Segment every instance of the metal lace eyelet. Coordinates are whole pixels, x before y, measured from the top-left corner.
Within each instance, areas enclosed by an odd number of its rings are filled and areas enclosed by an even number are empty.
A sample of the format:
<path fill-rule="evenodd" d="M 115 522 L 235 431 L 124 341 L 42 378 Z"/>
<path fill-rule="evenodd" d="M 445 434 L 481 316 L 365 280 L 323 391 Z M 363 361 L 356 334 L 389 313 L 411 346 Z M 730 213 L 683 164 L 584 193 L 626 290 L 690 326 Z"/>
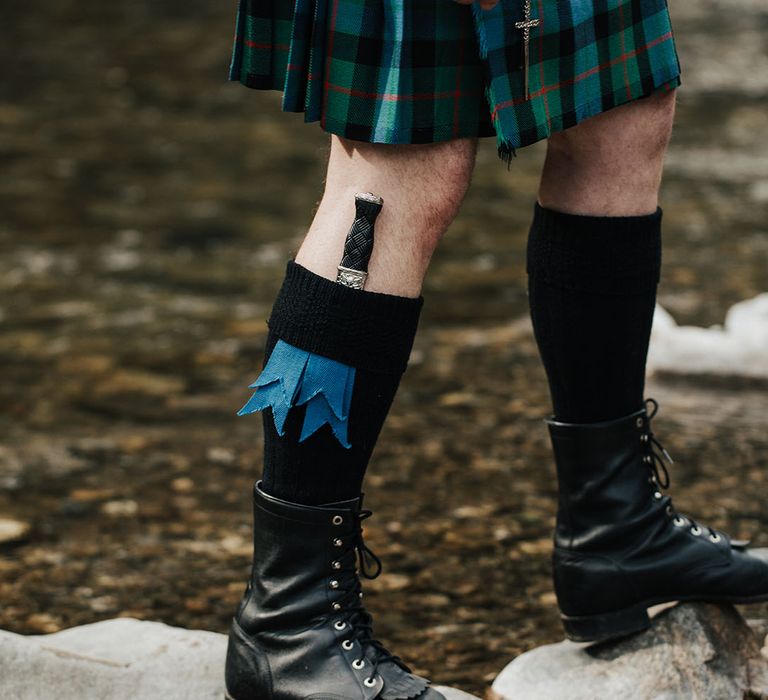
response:
<path fill-rule="evenodd" d="M 679 527 L 683 527 L 685 524 L 685 522 L 683 518 L 682 520 L 679 516 L 675 518 L 673 522 L 675 526 Z"/>
<path fill-rule="evenodd" d="M 654 493 L 654 497 L 656 500 L 660 500 L 663 498 L 663 494 L 661 492 L 657 491 L 655 492 Z"/>
<path fill-rule="evenodd" d="M 341 568 L 341 563 L 338 561 L 333 561 L 332 564 L 332 568 L 335 570 L 340 570 Z"/>
<path fill-rule="evenodd" d="M 339 631 L 344 630 L 346 626 L 346 622 L 340 620 L 334 623 L 334 628 Z"/>
<path fill-rule="evenodd" d="M 697 526 L 690 529 L 691 534 L 695 536 L 699 536 L 702 532 L 701 528 Z"/>
<path fill-rule="evenodd" d="M 332 609 L 335 611 L 339 611 L 342 609 L 342 605 L 340 603 L 336 602 L 335 601 L 332 605 Z"/>
<path fill-rule="evenodd" d="M 636 419 L 636 426 L 639 427 L 643 427 L 644 422 L 642 416 L 638 416 Z"/>
<path fill-rule="evenodd" d="M 363 659 L 357 659 L 352 662 L 352 666 L 357 670 L 359 670 L 363 668 L 365 664 L 365 660 Z"/>
<path fill-rule="evenodd" d="M 344 640 L 341 645 L 344 650 L 348 651 L 352 649 L 353 647 L 353 642 L 350 640 Z"/>
<path fill-rule="evenodd" d="M 336 580 L 331 580 L 329 584 L 330 588 L 333 589 L 338 589 L 339 585 L 339 582 Z"/>
<path fill-rule="evenodd" d="M 343 543 L 342 539 L 340 538 L 335 538 L 333 541 L 333 546 L 338 548 L 342 547 Z"/>
<path fill-rule="evenodd" d="M 649 455 L 645 455 L 643 458 L 643 462 L 647 464 L 651 464 L 652 462 L 652 457 Z"/>
<path fill-rule="evenodd" d="M 666 510 L 666 512 L 668 516 L 672 516 L 674 511 L 673 510 L 671 505 L 667 505 Z"/>
<path fill-rule="evenodd" d="M 366 687 L 371 687 L 375 686 L 377 680 L 373 677 L 370 678 L 366 678 L 363 682 Z"/>
<path fill-rule="evenodd" d="M 713 543 L 717 543 L 721 541 L 721 538 L 719 534 L 713 534 L 709 536 L 710 541 Z"/>
<path fill-rule="evenodd" d="M 339 515 L 336 515 L 332 517 L 332 524 L 337 526 L 342 524 L 343 522 L 343 517 Z"/>
<path fill-rule="evenodd" d="M 640 438 L 641 442 L 646 443 L 650 442 L 649 441 L 649 437 L 647 433 L 643 433 Z"/>

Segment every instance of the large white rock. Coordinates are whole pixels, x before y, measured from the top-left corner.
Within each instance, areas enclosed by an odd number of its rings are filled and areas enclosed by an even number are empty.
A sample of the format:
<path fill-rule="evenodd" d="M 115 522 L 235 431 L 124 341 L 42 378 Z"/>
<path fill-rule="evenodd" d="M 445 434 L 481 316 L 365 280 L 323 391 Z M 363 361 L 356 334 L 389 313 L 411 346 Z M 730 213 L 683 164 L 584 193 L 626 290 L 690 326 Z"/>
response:
<path fill-rule="evenodd" d="M 768 293 L 763 293 L 751 299 L 736 304 L 728 311 L 723 325 L 706 328 L 678 325 L 670 314 L 660 306 L 656 307 L 652 337 L 648 361 L 650 370 L 687 375 L 692 374 L 768 378 Z"/>
<path fill-rule="evenodd" d="M 566 641 L 533 649 L 516 658 L 502 671 L 493 684 L 492 697 L 498 700 L 583 700 L 607 699 L 622 700 L 735 700 L 768 698 L 768 660 L 762 655 L 757 637 L 733 607 L 702 604 L 688 604 L 675 607 L 660 614 L 646 632 L 615 642 L 591 646 Z"/>
<path fill-rule="evenodd" d="M 0 630 L 0 700 L 185 700 L 222 700 L 224 696 L 223 673 L 227 637 L 212 632 L 174 628 L 161 623 L 122 618 L 95 623 L 44 636 L 23 636 Z M 448 700 L 478 700 L 463 692 L 440 688 Z"/>
<path fill-rule="evenodd" d="M 135 699 L 196 700 L 223 698 L 223 668 L 227 638 L 215 633 L 174 628 L 158 623 L 124 618 L 95 623 L 44 636 L 22 636 L 0 631 L 0 697 L 22 700 L 41 700 L 45 698 L 119 700 Z"/>

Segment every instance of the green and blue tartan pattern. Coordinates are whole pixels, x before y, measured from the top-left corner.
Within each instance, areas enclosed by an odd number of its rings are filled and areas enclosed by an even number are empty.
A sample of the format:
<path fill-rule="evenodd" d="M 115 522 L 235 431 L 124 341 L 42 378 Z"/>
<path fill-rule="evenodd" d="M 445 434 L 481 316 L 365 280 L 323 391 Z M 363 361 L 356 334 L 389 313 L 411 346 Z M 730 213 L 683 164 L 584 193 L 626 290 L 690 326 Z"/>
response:
<path fill-rule="evenodd" d="M 531 30 L 529 57 L 530 100 L 525 99 L 522 32 L 513 25 L 523 18 L 524 0 L 502 0 L 491 12 L 456 4 L 450 0 L 239 0 L 237 27 L 229 78 L 254 88 L 283 90 L 283 110 L 304 113 L 306 121 L 319 121 L 324 130 L 350 139 L 381 143 L 428 143 L 460 137 L 496 135 L 502 156 L 613 107 L 659 90 L 678 87 L 680 70 L 666 0 L 531 0 L 531 18 L 540 20 L 540 26 Z"/>
<path fill-rule="evenodd" d="M 240 0 L 237 28 L 230 78 L 251 87 L 283 90 L 283 110 L 304 112 L 306 121 L 320 121 L 324 130 L 355 140 L 389 143 L 428 143 L 462 137 L 494 134 L 486 99 L 483 69 L 471 9 L 448 0 L 405 0 L 410 10 L 405 13 L 402 0 Z"/>
<path fill-rule="evenodd" d="M 666 0 L 532 0 L 531 18 L 539 20 L 540 26 L 533 30 L 530 45 L 529 100 L 525 95 L 523 70 L 510 70 L 518 61 L 521 31 L 513 25 L 522 18 L 522 2 L 503 3 L 498 11 L 484 12 L 476 8 L 475 14 L 483 57 L 487 60 L 490 76 L 487 95 L 502 152 L 540 140 L 618 105 L 644 96 L 659 89 L 672 89 L 680 84 L 680 71 Z"/>

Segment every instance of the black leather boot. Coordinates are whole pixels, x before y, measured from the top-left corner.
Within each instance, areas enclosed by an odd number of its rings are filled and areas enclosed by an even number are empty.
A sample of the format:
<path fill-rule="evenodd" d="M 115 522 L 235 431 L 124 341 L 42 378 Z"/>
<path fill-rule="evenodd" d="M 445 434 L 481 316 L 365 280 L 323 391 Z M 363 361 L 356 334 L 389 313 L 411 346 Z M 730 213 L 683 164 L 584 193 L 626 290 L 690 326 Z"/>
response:
<path fill-rule="evenodd" d="M 674 510 L 670 497 L 661 492 L 670 485 L 666 463 L 672 461 L 652 432 L 650 423 L 658 408 L 657 403 L 651 399 L 641 411 L 615 421 L 580 425 L 548 421 L 556 461 L 560 491 L 553 561 L 555 588 L 567 637 L 576 641 L 594 641 L 623 636 L 649 627 L 648 607 L 661 603 L 692 600 L 744 603 L 768 600 L 768 549 L 747 549 L 747 543 L 731 541 L 727 535 L 699 524 Z M 647 404 L 654 406 L 649 415 Z"/>
<path fill-rule="evenodd" d="M 444 700 L 444 696 L 429 686 L 429 681 L 414 675 L 402 661 L 388 652 L 373 636 L 371 617 L 363 606 L 359 574 L 374 579 L 381 571 L 381 563 L 363 542 L 362 521 L 372 513 L 361 509 L 362 498 L 321 507 L 302 506 L 270 497 L 256 484 L 254 491 L 254 561 L 251 578 L 231 626 L 226 663 L 226 688 L 230 700 Z"/>

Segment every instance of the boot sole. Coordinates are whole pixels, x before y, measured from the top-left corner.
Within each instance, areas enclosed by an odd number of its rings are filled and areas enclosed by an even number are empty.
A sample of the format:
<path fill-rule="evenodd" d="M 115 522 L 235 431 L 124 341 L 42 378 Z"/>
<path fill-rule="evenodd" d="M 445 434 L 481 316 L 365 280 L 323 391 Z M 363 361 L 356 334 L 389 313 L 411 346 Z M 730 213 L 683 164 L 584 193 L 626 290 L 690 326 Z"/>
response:
<path fill-rule="evenodd" d="M 568 639 L 575 642 L 603 642 L 631 635 L 648 629 L 651 624 L 648 609 L 656 605 L 678 602 L 701 602 L 735 604 L 748 604 L 768 601 L 768 592 L 757 596 L 745 597 L 722 596 L 718 597 L 702 597 L 698 596 L 648 599 L 628 608 L 612 612 L 586 616 L 572 616 L 561 613 L 561 619 Z"/>

